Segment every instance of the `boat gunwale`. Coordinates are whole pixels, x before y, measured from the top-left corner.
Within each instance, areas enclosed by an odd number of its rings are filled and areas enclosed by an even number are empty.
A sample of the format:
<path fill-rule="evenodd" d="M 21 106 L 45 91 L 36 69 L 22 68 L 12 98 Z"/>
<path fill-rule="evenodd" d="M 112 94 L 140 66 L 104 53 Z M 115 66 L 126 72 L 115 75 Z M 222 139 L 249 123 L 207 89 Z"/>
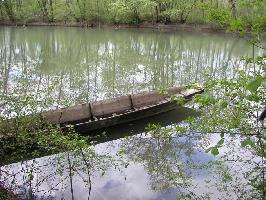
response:
<path fill-rule="evenodd" d="M 140 108 L 132 109 L 120 114 L 118 114 L 103 118 L 91 121 L 92 120 L 78 123 L 70 123 L 60 124 L 64 127 L 69 127 L 73 126 L 77 127 L 88 126 L 94 124 L 98 124 L 113 120 L 118 119 L 123 116 L 131 115 L 139 113 L 144 111 L 150 111 L 155 108 L 169 104 L 168 106 L 178 106 L 178 104 L 173 100 L 170 99 L 172 98 L 166 98 L 158 103 L 148 106 L 144 106 Z M 204 92 L 203 88 L 202 90 L 198 90 L 193 93 L 186 96 L 181 94 L 181 93 L 176 93 L 182 95 L 186 102 L 192 99 L 190 98 L 196 94 L 200 94 Z M 105 126 L 97 128 L 93 128 L 92 130 L 97 129 L 108 127 L 111 125 L 107 125 L 109 126 Z M 169 111 L 170 110 L 165 110 L 167 111 L 162 110 L 161 112 L 157 113 L 158 114 Z M 144 117 L 140 117 L 139 119 L 143 118 L 147 117 L 146 116 Z M 119 124 L 123 123 L 122 121 L 121 123 L 117 123 Z M 130 120 L 128 121 L 132 121 L 134 120 Z"/>

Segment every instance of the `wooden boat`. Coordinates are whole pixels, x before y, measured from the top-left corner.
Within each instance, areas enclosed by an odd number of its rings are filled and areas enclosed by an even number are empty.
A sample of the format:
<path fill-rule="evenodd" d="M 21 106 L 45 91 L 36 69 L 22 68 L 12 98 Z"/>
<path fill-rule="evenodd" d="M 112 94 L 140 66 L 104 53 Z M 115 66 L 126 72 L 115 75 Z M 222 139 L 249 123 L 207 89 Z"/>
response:
<path fill-rule="evenodd" d="M 85 133 L 92 130 L 103 128 L 132 121 L 137 120 L 155 115 L 175 109 L 177 107 L 177 103 L 171 100 L 171 96 L 183 97 L 185 101 L 190 100 L 193 95 L 202 93 L 204 90 L 188 89 L 181 87 L 174 87 L 166 90 L 166 94 L 162 94 L 158 91 L 144 92 L 138 94 L 122 96 L 115 98 L 77 105 L 70 107 L 46 112 L 41 114 L 44 119 L 48 122 L 54 124 L 59 124 L 64 127 L 66 127 L 70 125 L 74 125 L 75 130 L 82 133 Z"/>

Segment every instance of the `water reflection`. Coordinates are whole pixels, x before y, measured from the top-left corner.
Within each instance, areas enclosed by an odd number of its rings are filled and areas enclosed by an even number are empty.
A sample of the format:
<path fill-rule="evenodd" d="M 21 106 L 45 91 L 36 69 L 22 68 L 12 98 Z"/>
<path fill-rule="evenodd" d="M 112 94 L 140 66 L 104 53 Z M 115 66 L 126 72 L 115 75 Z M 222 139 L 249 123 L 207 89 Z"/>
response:
<path fill-rule="evenodd" d="M 238 58 L 250 55 L 252 48 L 243 40 L 229 36 L 214 34 L 178 32 L 155 32 L 147 30 L 92 30 L 76 28 L 56 28 L 52 27 L 16 28 L 0 27 L 0 91 L 4 94 L 14 94 L 14 88 L 21 91 L 16 94 L 34 94 L 36 99 L 47 102 L 47 104 L 55 106 L 84 102 L 107 98 L 127 93 L 132 93 L 176 85 L 181 85 L 192 82 L 202 82 L 207 74 L 215 77 L 234 76 L 234 70 L 245 66 Z"/>
<path fill-rule="evenodd" d="M 239 39 L 217 34 L 191 33 L 166 33 L 149 31 L 119 30 L 91 30 L 75 28 L 49 28 L 0 28 L 0 91 L 3 96 L 29 96 L 49 106 L 60 106 L 102 99 L 126 93 L 131 93 L 193 82 L 203 82 L 206 74 L 212 77 L 223 77 L 234 76 L 234 70 L 245 67 L 245 63 L 238 60 L 242 56 L 250 56 L 252 50 L 247 43 Z M 187 132 L 179 136 L 174 129 L 170 129 L 171 137 L 161 137 L 151 132 L 145 135 L 144 129 L 148 121 L 152 123 L 160 122 L 162 127 L 169 127 L 183 118 L 178 119 L 177 113 L 171 112 L 159 117 L 113 128 L 108 130 L 111 134 L 105 139 L 100 138 L 95 148 L 60 154 L 1 167 L 0 183 L 14 191 L 25 193 L 24 189 L 38 199 L 106 199 L 186 199 L 190 196 L 195 199 L 260 199 L 260 193 L 250 184 L 250 180 L 259 177 L 260 161 L 253 153 L 251 149 L 239 148 L 238 139 L 228 140 L 220 157 L 216 158 L 204 152 L 205 148 L 219 140 L 219 135 L 203 135 Z M 0 107 L 7 102 L 0 98 Z M 170 131 L 163 128 L 159 131 Z M 186 113 L 191 113 L 185 110 L 182 115 Z"/>
<path fill-rule="evenodd" d="M 254 155 L 251 149 L 240 147 L 238 136 L 233 139 L 228 135 L 219 157 L 214 158 L 211 154 L 203 152 L 208 145 L 216 143 L 220 138 L 219 134 L 215 135 L 203 135 L 192 132 L 178 133 L 169 119 L 167 126 L 159 128 L 146 132 L 134 132 L 140 134 L 130 136 L 120 135 L 121 138 L 98 144 L 93 148 L 74 151 L 36 159 L 21 163 L 17 163 L 1 167 L 0 182 L 7 188 L 18 193 L 28 192 L 28 197 L 31 193 L 37 199 L 93 199 L 97 200 L 108 199 L 145 199 L 149 200 L 160 199 L 206 199 L 260 199 L 261 195 L 257 189 L 250 185 L 250 180 L 255 177 L 259 180 L 260 174 L 260 159 Z M 129 124 L 122 129 L 128 133 L 135 129 L 141 130 Z M 167 119 L 166 112 L 162 118 Z M 115 134 L 115 127 L 111 131 Z"/>

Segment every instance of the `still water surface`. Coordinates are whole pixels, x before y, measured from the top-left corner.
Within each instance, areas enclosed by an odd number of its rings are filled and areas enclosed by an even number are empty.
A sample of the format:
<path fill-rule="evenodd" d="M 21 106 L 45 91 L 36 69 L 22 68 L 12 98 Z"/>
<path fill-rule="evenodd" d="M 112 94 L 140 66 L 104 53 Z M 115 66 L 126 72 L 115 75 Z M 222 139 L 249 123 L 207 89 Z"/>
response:
<path fill-rule="evenodd" d="M 49 108 L 104 99 L 127 93 L 136 93 L 140 91 L 157 89 L 194 82 L 200 84 L 207 78 L 230 77 L 234 76 L 234 70 L 246 68 L 245 63 L 239 59 L 252 56 L 252 47 L 244 40 L 227 35 L 217 34 L 185 32 L 163 32 L 148 30 L 120 30 L 42 27 L 20 28 L 0 27 L 0 90 L 3 95 L 29 95 L 41 102 L 45 102 Z M 164 127 L 171 127 L 171 124 L 179 123 L 189 115 L 195 112 L 189 108 L 177 108 L 179 109 L 155 117 L 116 127 L 107 130 L 107 138 L 99 140 L 94 149 L 60 154 L 14 164 L 2 167 L 6 174 L 1 174 L 0 179 L 4 185 L 26 198 L 24 193 L 31 190 L 37 199 L 102 199 L 147 199 L 151 200 L 168 199 L 188 199 L 188 195 L 196 199 L 230 199 L 246 199 L 252 195 L 260 197 L 247 183 L 247 176 L 257 176 L 250 172 L 259 165 L 258 158 L 253 156 L 251 152 L 239 148 L 238 140 L 232 140 L 228 135 L 228 140 L 219 157 L 215 159 L 210 153 L 205 153 L 205 149 L 219 139 L 219 135 L 208 135 L 202 136 L 196 133 L 187 133 L 170 138 L 159 138 L 151 134 L 145 134 L 145 126 L 149 123 L 159 123 Z M 220 163 L 219 159 L 228 161 Z"/>
<path fill-rule="evenodd" d="M 234 76 L 234 69 L 240 69 L 246 66 L 239 58 L 252 56 L 252 47 L 245 41 L 231 35 L 185 32 L 161 32 L 149 30 L 119 30 L 93 29 L 41 27 L 19 28 L 0 27 L 0 91 L 7 94 L 15 92 L 13 88 L 19 89 L 28 94 L 35 94 L 39 100 L 46 101 L 55 106 L 78 103 L 103 99 L 127 93 L 135 93 L 140 91 L 164 88 L 176 85 L 184 85 L 192 82 L 201 83 L 207 76 L 216 77 Z"/>
<path fill-rule="evenodd" d="M 8 174 L 3 173 L 0 179 L 6 187 L 17 193 L 23 199 L 29 199 L 28 191 L 32 191 L 36 199 L 70 200 L 74 199 L 83 200 L 91 199 L 96 200 L 118 199 L 139 200 L 144 200 L 209 199 L 260 199 L 261 194 L 248 184 L 249 179 L 260 176 L 257 168 L 260 164 L 260 159 L 253 155 L 251 151 L 241 148 L 237 137 L 226 136 L 224 147 L 220 149 L 219 157 L 214 157 L 209 153 L 205 153 L 205 149 L 218 142 L 220 138 L 219 134 L 202 135 L 189 132 L 169 138 L 152 136 L 144 130 L 147 123 L 160 123 L 168 128 L 175 123 L 179 123 L 188 116 L 195 112 L 188 108 L 177 108 L 179 109 L 150 118 L 106 130 L 108 135 L 105 142 L 97 144 L 94 148 L 76 152 L 68 152 L 4 166 L 0 169 Z M 175 134 L 174 127 L 171 131 Z"/>

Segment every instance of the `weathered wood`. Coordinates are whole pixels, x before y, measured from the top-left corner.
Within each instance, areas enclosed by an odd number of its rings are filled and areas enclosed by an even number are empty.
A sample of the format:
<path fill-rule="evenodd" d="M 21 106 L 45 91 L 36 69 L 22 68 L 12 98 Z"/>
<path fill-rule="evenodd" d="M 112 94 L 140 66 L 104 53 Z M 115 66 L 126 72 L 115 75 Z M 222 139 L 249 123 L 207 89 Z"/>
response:
<path fill-rule="evenodd" d="M 62 113 L 61 110 L 51 110 L 53 111 L 49 111 L 42 113 L 41 114 L 41 115 L 45 121 L 47 121 L 53 124 L 60 124 L 60 118 Z"/>
<path fill-rule="evenodd" d="M 91 114 L 89 104 L 80 104 L 82 105 L 77 105 L 70 107 L 57 110 L 50 111 L 43 113 L 42 114 L 43 118 L 51 123 L 56 124 L 62 124 L 70 122 L 76 122 L 90 119 L 92 117 Z"/>
<path fill-rule="evenodd" d="M 89 104 L 80 104 L 82 105 L 78 105 L 71 107 L 62 109 L 62 115 L 60 119 L 60 123 L 74 122 L 77 121 L 77 122 L 85 120 L 91 119 L 92 116 L 91 115 Z"/>
<path fill-rule="evenodd" d="M 145 106 L 138 109 L 132 110 L 129 111 L 123 114 L 117 115 L 110 117 L 98 120 L 96 120 L 84 123 L 81 123 L 76 126 L 75 125 L 75 130 L 79 132 L 85 134 L 90 132 L 88 131 L 96 130 L 94 129 L 104 128 L 120 124 L 127 123 L 131 121 L 139 120 L 145 118 L 149 117 L 166 112 L 170 111 L 178 107 L 177 103 L 175 101 L 171 101 L 166 99 L 164 99 L 157 104 L 149 106 Z M 185 101 L 187 101 L 191 100 L 192 96 L 196 94 L 199 94 L 203 92 L 203 90 L 196 90 L 192 89 L 194 90 L 188 90 L 182 94 L 176 94 L 176 96 L 184 97 Z"/>
<path fill-rule="evenodd" d="M 161 101 L 165 99 L 168 96 L 164 95 L 163 95 L 156 91 L 151 91 L 153 92 L 147 92 L 134 95 L 132 95 L 132 100 L 134 109 L 135 108 L 140 108 L 144 106 L 148 106 L 157 104 Z"/>
<path fill-rule="evenodd" d="M 78 124 L 74 127 L 77 132 L 86 134 L 93 130 L 112 126 L 125 123 L 132 121 L 141 119 L 156 115 L 162 113 L 175 109 L 177 106 L 176 102 L 165 101 L 164 102 L 158 105 L 152 105 L 154 106 L 147 107 L 140 109 L 136 109 L 123 114 L 117 115 L 99 120 L 89 121 L 91 122 L 82 123 Z"/>
<path fill-rule="evenodd" d="M 179 93 L 185 97 L 183 98 L 189 98 L 194 95 L 198 93 L 197 92 L 200 90 L 192 89 L 185 89 L 187 90 L 183 90 Z"/>
<path fill-rule="evenodd" d="M 175 95 L 176 94 L 181 93 L 181 91 L 185 90 L 185 87 L 171 87 L 173 88 L 169 88 L 167 91 L 167 96 Z"/>
<path fill-rule="evenodd" d="M 118 124 L 123 123 L 147 117 L 161 113 L 166 112 L 173 109 L 177 106 L 175 102 L 170 101 L 169 97 L 173 95 L 179 96 L 183 97 L 188 100 L 194 95 L 203 92 L 203 90 L 198 90 L 186 89 L 183 87 L 173 87 L 166 90 L 167 94 L 162 94 L 157 91 L 145 92 L 137 94 L 118 97 L 107 100 L 103 100 L 86 104 L 78 105 L 67 108 L 51 111 L 42 114 L 43 118 L 47 121 L 51 123 L 64 125 L 69 124 L 75 125 L 75 128 L 80 132 L 82 128 L 87 131 L 100 128 L 111 126 Z"/>
<path fill-rule="evenodd" d="M 129 96 L 122 96 L 120 97 L 114 98 L 112 99 L 99 101 L 91 103 L 92 115 L 96 117 L 106 117 L 110 116 L 114 113 L 119 114 L 131 109 L 131 105 L 130 98 Z"/>

